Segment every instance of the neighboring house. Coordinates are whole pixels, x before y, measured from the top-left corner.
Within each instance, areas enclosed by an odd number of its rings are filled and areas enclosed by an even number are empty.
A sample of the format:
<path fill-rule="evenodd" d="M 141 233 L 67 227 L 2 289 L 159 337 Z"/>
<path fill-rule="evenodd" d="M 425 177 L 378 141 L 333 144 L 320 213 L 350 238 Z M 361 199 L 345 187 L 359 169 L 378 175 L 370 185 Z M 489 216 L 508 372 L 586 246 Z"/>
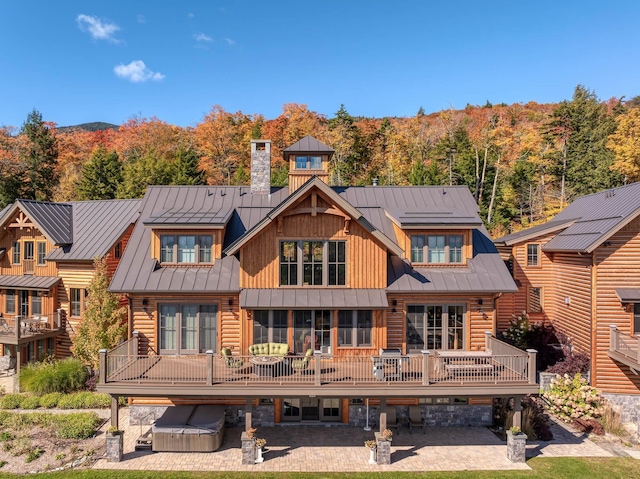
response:
<path fill-rule="evenodd" d="M 633 411 L 631 417 L 635 417 L 635 405 L 640 399 L 640 358 L 637 338 L 640 331 L 640 182 L 578 198 L 549 222 L 496 239 L 495 243 L 505 261 L 509 262 L 520 291 L 514 294 L 506 294 L 498 300 L 498 329 L 502 331 L 508 327 L 511 316 L 526 311 L 532 320 L 552 320 L 556 326 L 570 337 L 574 347 L 590 355 L 591 361 L 591 383 L 615 402 L 626 406 L 626 412 Z"/>
<path fill-rule="evenodd" d="M 496 325 L 495 298 L 517 289 L 480 219 L 477 206 L 467 187 L 328 187 L 328 166 L 333 150 L 310 136 L 283 150 L 290 169 L 288 188 L 270 187 L 270 141 L 252 140 L 252 186 L 151 186 L 142 201 L 141 215 L 109 289 L 130 296 L 131 340 L 103 355 L 99 390 L 113 395 L 133 397 L 131 421 L 151 421 L 166 404 L 219 403 L 262 424 L 311 420 L 365 425 L 365 400 L 371 398 L 384 424 L 388 406 L 400 406 L 398 416 L 407 415 L 406 406 L 420 406 L 428 424 L 492 424 L 492 397 L 516 396 L 538 391 L 530 366 L 536 357 L 492 338 Z M 279 352 L 289 350 L 288 358 L 264 359 L 249 355 Z M 253 344 L 278 343 L 270 348 Z"/>
<path fill-rule="evenodd" d="M 109 271 L 113 273 L 123 253 L 139 213 L 140 200 L 112 200 L 59 203 L 17 200 L 0 212 L 0 310 L 2 317 L 0 324 L 0 340 L 4 353 L 17 358 L 18 365 L 50 356 L 65 357 L 70 355 L 71 339 L 82 317 L 87 287 L 93 277 L 94 270 L 93 261 L 95 257 L 106 258 Z"/>

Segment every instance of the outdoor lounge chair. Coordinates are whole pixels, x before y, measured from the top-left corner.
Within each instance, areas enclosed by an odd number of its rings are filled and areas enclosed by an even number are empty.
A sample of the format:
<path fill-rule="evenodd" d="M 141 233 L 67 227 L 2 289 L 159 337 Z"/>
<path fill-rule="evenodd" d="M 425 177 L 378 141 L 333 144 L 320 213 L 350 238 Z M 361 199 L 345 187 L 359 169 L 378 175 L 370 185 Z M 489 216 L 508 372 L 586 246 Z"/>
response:
<path fill-rule="evenodd" d="M 303 357 L 299 359 L 293 359 L 291 362 L 291 368 L 294 370 L 304 370 L 307 368 L 311 358 L 314 352 L 313 349 L 308 349 Z"/>
<path fill-rule="evenodd" d="M 0 317 L 0 332 L 3 333 L 10 333 L 14 332 L 12 330 L 4 318 Z"/>
<path fill-rule="evenodd" d="M 409 406 L 409 429 L 411 434 L 413 427 L 421 427 L 424 435 L 425 432 L 425 422 L 422 417 L 421 410 L 421 406 Z"/>
<path fill-rule="evenodd" d="M 400 433 L 400 426 L 402 425 L 402 421 L 398 421 L 396 414 L 396 406 L 390 407 L 386 409 L 387 415 L 387 429 L 394 429 L 399 436 Z"/>
<path fill-rule="evenodd" d="M 222 348 L 221 353 L 225 361 L 225 363 L 228 368 L 235 369 L 241 368 L 244 364 L 243 359 L 239 358 L 233 358 L 230 348 Z"/>
<path fill-rule="evenodd" d="M 0 356 L 0 376 L 10 375 L 15 373 L 16 366 L 17 362 L 15 357 L 6 356 L 6 355 L 4 356 Z"/>

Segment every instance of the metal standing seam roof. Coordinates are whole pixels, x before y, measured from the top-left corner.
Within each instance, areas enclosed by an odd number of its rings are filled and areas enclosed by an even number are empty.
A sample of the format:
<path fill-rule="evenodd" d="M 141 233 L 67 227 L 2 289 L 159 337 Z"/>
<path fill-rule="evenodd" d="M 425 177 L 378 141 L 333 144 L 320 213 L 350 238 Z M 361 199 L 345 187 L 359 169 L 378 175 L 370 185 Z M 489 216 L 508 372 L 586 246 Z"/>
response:
<path fill-rule="evenodd" d="M 307 135 L 292 145 L 284 149 L 283 152 L 288 153 L 333 153 L 335 150 L 311 136 Z"/>
<path fill-rule="evenodd" d="M 30 275 L 0 275 L 0 288 L 19 289 L 31 290 L 48 291 L 56 284 L 60 281 L 59 277 L 40 276 Z"/>
<path fill-rule="evenodd" d="M 139 221 L 135 227 L 127 248 L 112 280 L 110 290 L 118 292 L 174 292 L 195 293 L 239 291 L 239 262 L 234 256 L 226 256 L 215 262 L 213 266 L 193 267 L 175 266 L 160 266 L 150 255 L 152 225 Z M 290 198 L 287 188 L 272 189 L 272 195 L 250 195 L 247 187 L 199 187 L 153 186 L 148 188 L 141 207 L 141 218 L 155 218 L 172 211 L 191 211 L 197 215 L 200 207 L 205 210 L 226 211 L 225 217 L 229 218 L 224 243 L 226 250 L 257 226 L 271 213 L 276 216 Z M 416 268 L 393 254 L 389 261 L 387 291 L 443 292 L 468 293 L 517 291 L 517 288 L 483 226 L 479 226 L 473 230 L 474 255 L 464 267 Z M 399 250 L 391 221 L 385 211 L 386 207 L 416 211 L 422 205 L 428 212 L 440 208 L 457 211 L 466 216 L 477 217 L 477 206 L 467 187 L 439 187 L 336 187 L 329 190 L 331 195 L 338 194 L 350 212 L 358 212 L 371 230 L 376 230 Z M 243 293 L 243 297 L 254 301 L 267 295 L 283 295 L 280 288 Z M 332 296 L 323 299 L 339 304 L 338 290 L 333 290 Z M 302 295 L 295 294 L 287 300 L 287 304 L 297 304 Z M 210 202 L 202 202 L 203 191 Z M 330 189 L 322 182 L 321 188 Z M 268 299 L 260 299 L 262 304 Z"/>
<path fill-rule="evenodd" d="M 323 308 L 342 309 L 365 308 L 384 308 L 388 307 L 385 289 L 351 289 L 341 288 L 337 289 L 331 288 L 279 288 L 277 289 L 245 289 L 240 292 L 240 307 L 247 309 L 265 308 L 270 309 L 284 308 L 291 309 Z"/>
<path fill-rule="evenodd" d="M 640 288 L 619 288 L 615 290 L 616 294 L 622 303 L 640 303 Z"/>
<path fill-rule="evenodd" d="M 5 214 L 12 208 L 13 204 L 10 204 L 6 206 L 1 210 L 0 211 L 0 221 L 3 221 L 4 217 Z"/>
<path fill-rule="evenodd" d="M 74 202 L 70 203 L 73 209 L 73 217 L 74 239 L 73 244 L 52 250 L 45 258 L 49 261 L 91 261 L 96 257 L 102 257 L 109 251 L 130 225 L 134 223 L 139 216 L 140 200 L 134 199 L 132 200 L 101 200 Z"/>
<path fill-rule="evenodd" d="M 542 224 L 538 225 L 507 235 L 501 237 L 494 240 L 494 243 L 499 245 L 510 246 L 514 244 L 530 240 L 540 236 L 543 236 L 565 228 L 573 224 L 577 219 L 570 219 L 568 220 L 552 220 Z"/>
<path fill-rule="evenodd" d="M 73 244 L 73 226 L 72 205 L 69 203 L 62 203 L 44 202 L 20 199 L 15 201 L 12 208 L 6 213 L 9 217 L 18 209 L 22 210 L 33 222 L 43 234 L 46 237 L 57 246 Z"/>
<path fill-rule="evenodd" d="M 580 197 L 575 200 L 549 222 L 497 239 L 498 243 L 525 241 L 532 234 L 538 236 L 548 228 L 547 232 L 551 232 L 561 229 L 559 233 L 542 247 L 543 251 L 571 252 L 590 253 L 605 241 L 640 214 L 640 182 L 623 186 Z"/>

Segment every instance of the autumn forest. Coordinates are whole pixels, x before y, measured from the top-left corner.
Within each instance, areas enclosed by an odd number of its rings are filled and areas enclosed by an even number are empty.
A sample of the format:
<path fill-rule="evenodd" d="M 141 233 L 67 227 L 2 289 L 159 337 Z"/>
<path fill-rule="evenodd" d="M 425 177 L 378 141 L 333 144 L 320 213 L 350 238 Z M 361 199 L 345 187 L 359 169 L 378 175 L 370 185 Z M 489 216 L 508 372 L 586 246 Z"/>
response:
<path fill-rule="evenodd" d="M 231 113 L 216 105 L 195 127 L 176 127 L 157 118 L 133 117 L 119 127 L 93 131 L 77 128 L 57 128 L 56 123 L 44 121 L 37 109 L 28 114 L 22 128 L 0 127 L 0 208 L 19 198 L 58 201 L 142 197 L 148 184 L 188 185 L 247 185 L 250 177 L 250 140 L 263 138 L 272 140 L 272 185 L 286 185 L 287 169 L 281 151 L 309 133 L 335 150 L 330 167 L 331 185 L 370 185 L 377 177 L 379 185 L 467 185 L 477 201 L 481 214 L 492 233 L 498 235 L 549 219 L 577 196 L 640 180 L 640 98 L 600 100 L 593 91 L 578 85 L 571 99 L 556 104 L 470 105 L 462 110 L 445 110 L 427 115 L 421 108 L 414 117 L 364 118 L 351 116 L 343 106 L 330 118 L 312 111 L 302 104 L 285 104 L 279 117 L 269 120 L 258 114 Z"/>

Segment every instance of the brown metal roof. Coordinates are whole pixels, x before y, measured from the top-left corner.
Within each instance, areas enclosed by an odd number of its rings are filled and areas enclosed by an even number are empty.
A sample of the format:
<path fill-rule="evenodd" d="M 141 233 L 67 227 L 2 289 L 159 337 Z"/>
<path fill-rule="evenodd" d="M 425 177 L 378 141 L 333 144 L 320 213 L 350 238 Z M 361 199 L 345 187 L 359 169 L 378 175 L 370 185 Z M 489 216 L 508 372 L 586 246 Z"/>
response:
<path fill-rule="evenodd" d="M 38 228 L 47 239 L 57 246 L 71 244 L 73 240 L 72 206 L 68 203 L 61 203 L 45 202 L 20 199 L 14 202 L 9 209 L 4 212 L 3 222 L 9 218 L 18 210 L 22 210 Z"/>
<path fill-rule="evenodd" d="M 377 309 L 389 307 L 384 289 L 342 289 L 324 288 L 320 289 L 312 288 L 280 288 L 278 289 L 243 289 L 240 294 L 240 307 L 248 309 L 257 309 L 261 308 L 270 309 L 278 308 L 293 309 L 322 308 L 341 309 Z"/>
<path fill-rule="evenodd" d="M 292 145 L 284 149 L 283 152 L 288 153 L 333 153 L 334 151 L 332 148 L 321 142 L 315 138 L 309 135 L 308 135 Z"/>
<path fill-rule="evenodd" d="M 139 216 L 140 200 L 106 200 L 75 202 L 71 203 L 73 215 L 73 244 L 54 249 L 47 257 L 47 261 L 91 261 L 96 257 L 102 257 L 109 251 L 130 225 L 134 223 Z"/>
<path fill-rule="evenodd" d="M 621 302 L 626 303 L 640 303 L 640 288 L 619 288 L 615 290 L 616 294 Z"/>
<path fill-rule="evenodd" d="M 40 276 L 28 275 L 0 275 L 0 288 L 17 289 L 31 290 L 48 291 L 56 284 L 60 281 L 59 277 Z"/>
<path fill-rule="evenodd" d="M 515 244 L 533 239 L 537 237 L 546 235 L 565 228 L 573 224 L 577 220 L 573 219 L 567 220 L 552 220 L 542 224 L 538 225 L 495 239 L 494 243 L 499 245 L 510 246 Z"/>

